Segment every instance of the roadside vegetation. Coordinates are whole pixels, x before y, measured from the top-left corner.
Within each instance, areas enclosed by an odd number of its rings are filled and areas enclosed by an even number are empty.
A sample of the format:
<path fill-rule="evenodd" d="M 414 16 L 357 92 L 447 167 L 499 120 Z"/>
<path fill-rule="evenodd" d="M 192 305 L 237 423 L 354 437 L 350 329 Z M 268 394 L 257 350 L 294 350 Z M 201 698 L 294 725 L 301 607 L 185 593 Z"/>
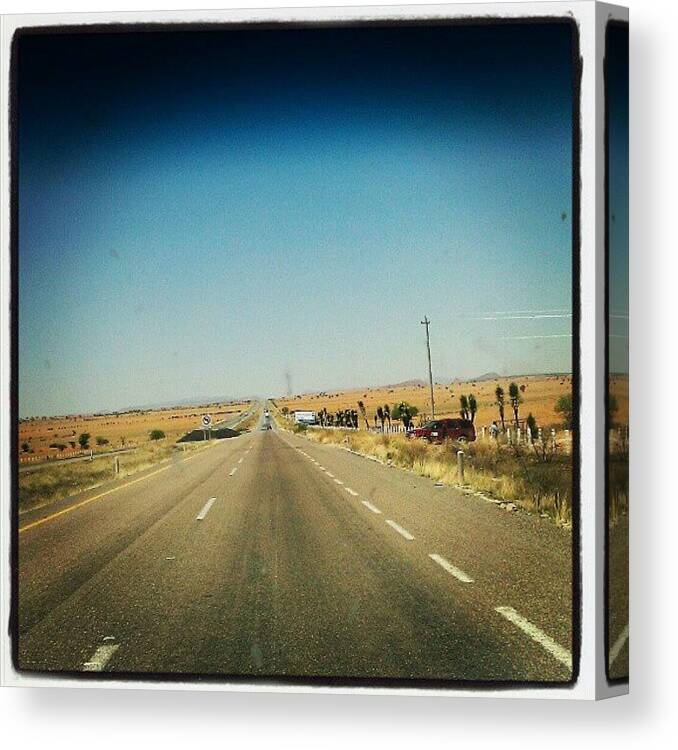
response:
<path fill-rule="evenodd" d="M 512 503 L 526 511 L 548 515 L 560 526 L 570 526 L 572 517 L 572 481 L 571 456 L 555 447 L 546 461 L 530 446 L 514 446 L 492 440 L 487 442 L 466 443 L 462 446 L 465 453 L 464 487 L 475 490 L 498 500 Z M 408 439 L 404 435 L 370 433 L 362 431 L 348 433 L 342 430 L 309 428 L 305 435 L 313 441 L 341 445 L 361 454 L 376 458 L 386 464 L 398 467 L 449 485 L 460 486 L 457 471 L 457 451 L 460 446 L 451 442 L 440 445 L 430 444 L 424 441 Z"/>
<path fill-rule="evenodd" d="M 160 438 L 143 445 L 127 453 L 100 457 L 93 460 L 82 460 L 54 462 L 36 467 L 33 471 L 19 473 L 19 508 L 20 512 L 40 507 L 73 494 L 96 487 L 111 480 L 127 477 L 163 461 L 181 457 L 186 453 L 202 449 L 208 444 L 204 443 L 182 444 L 181 448 L 176 445 L 172 439 Z M 115 474 L 115 462 L 117 458 L 120 473 Z"/>

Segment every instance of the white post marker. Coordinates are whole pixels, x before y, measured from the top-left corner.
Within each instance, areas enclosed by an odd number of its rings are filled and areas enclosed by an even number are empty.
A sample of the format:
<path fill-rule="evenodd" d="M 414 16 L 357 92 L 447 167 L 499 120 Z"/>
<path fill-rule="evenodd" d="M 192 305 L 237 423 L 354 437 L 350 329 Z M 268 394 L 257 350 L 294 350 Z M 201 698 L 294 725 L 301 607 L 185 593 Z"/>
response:
<path fill-rule="evenodd" d="M 458 478 L 460 483 L 464 483 L 464 451 L 460 450 L 457 453 L 457 462 Z"/>

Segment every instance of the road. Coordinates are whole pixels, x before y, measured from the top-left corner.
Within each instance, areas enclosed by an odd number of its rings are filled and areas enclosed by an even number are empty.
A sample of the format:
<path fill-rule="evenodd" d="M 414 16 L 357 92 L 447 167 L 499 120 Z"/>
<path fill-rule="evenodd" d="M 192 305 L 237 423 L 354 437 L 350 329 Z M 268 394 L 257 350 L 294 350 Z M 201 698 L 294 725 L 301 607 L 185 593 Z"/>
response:
<path fill-rule="evenodd" d="M 504 511 L 481 499 L 364 458 L 334 446 L 323 446 L 287 432 L 263 429 L 259 428 L 136 476 L 123 485 L 110 485 L 22 516 L 19 539 L 19 667 L 26 670 L 286 678 L 311 677 L 332 681 L 395 679 L 563 682 L 571 677 L 571 536 L 544 519 Z"/>

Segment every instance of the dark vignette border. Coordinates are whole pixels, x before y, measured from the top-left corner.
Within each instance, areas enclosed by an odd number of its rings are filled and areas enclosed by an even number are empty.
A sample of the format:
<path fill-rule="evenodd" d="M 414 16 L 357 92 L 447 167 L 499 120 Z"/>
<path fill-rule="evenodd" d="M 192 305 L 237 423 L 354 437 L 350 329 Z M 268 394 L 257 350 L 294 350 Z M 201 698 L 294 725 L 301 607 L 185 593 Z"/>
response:
<path fill-rule="evenodd" d="M 609 410 L 610 392 L 610 348 L 609 344 L 610 328 L 610 286 L 609 282 L 610 260 L 610 225 L 609 216 L 610 208 L 609 147 L 609 73 L 608 69 L 609 31 L 614 28 L 629 30 L 629 21 L 611 19 L 607 22 L 605 30 L 605 44 L 603 68 L 604 84 L 604 206 L 605 213 L 604 226 L 604 407 L 605 411 L 604 422 L 604 504 L 605 508 L 604 539 L 604 641 L 605 676 L 609 685 L 628 684 L 630 675 L 615 678 L 610 675 L 609 655 L 611 646 L 609 633 L 610 615 L 609 597 L 610 589 L 610 567 L 609 563 L 610 539 L 609 519 L 610 505 L 609 491 L 610 487 L 610 473 L 609 460 L 611 419 Z"/>
<path fill-rule="evenodd" d="M 11 639 L 13 668 L 20 674 L 102 681 L 102 674 L 79 672 L 44 672 L 21 669 L 19 664 L 18 599 L 19 532 L 18 495 L 18 437 L 19 429 L 18 390 L 18 245 L 19 238 L 18 213 L 18 57 L 20 40 L 25 36 L 52 34 L 138 33 L 230 30 L 234 31 L 340 27 L 391 27 L 501 25 L 568 25 L 571 31 L 572 119 L 572 348 L 573 422 L 580 426 L 580 343 L 581 167 L 581 80 L 583 64 L 581 60 L 578 23 L 570 17 L 541 16 L 513 18 L 480 16 L 449 19 L 427 19 L 275 22 L 155 23 L 126 24 L 70 25 L 18 28 L 11 43 L 9 84 L 10 182 L 10 288 L 11 372 L 10 376 L 11 434 L 11 602 L 8 632 Z M 572 446 L 572 678 L 566 682 L 534 681 L 481 681 L 477 680 L 314 677 L 282 677 L 278 675 L 208 675 L 181 673 L 105 673 L 104 682 L 119 681 L 193 683 L 284 685 L 327 687 L 498 690 L 524 688 L 571 688 L 577 683 L 580 670 L 581 630 L 580 447 L 580 429 L 574 429 Z"/>

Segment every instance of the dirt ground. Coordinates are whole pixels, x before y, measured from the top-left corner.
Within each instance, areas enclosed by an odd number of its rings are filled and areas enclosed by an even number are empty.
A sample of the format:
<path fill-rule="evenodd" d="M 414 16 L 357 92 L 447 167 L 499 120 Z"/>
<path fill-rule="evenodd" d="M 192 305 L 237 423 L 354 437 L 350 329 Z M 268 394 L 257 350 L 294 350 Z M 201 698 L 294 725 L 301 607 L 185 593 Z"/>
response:
<path fill-rule="evenodd" d="M 90 446 L 95 452 L 104 451 L 148 442 L 150 430 L 159 429 L 166 433 L 166 437 L 175 439 L 192 429 L 200 427 L 202 414 L 208 413 L 212 415 L 213 423 L 234 417 L 248 408 L 249 402 L 229 402 L 162 409 L 131 411 L 98 415 L 76 415 L 52 418 L 36 418 L 21 420 L 19 426 L 19 454 L 21 462 L 55 456 L 72 455 L 80 450 L 78 438 L 81 433 L 90 433 Z M 107 444 L 97 446 L 96 437 L 107 439 Z M 51 444 L 66 445 L 64 449 L 50 448 Z M 21 447 L 27 442 L 30 450 L 26 452 Z"/>
<path fill-rule="evenodd" d="M 508 396 L 509 383 L 514 382 L 525 388 L 521 393 L 522 402 L 519 409 L 519 417 L 524 420 L 531 411 L 540 426 L 546 427 L 560 425 L 563 418 L 555 412 L 555 405 L 560 396 L 570 394 L 572 386 L 571 375 L 540 376 L 530 375 L 479 381 L 455 382 L 449 385 L 435 384 L 434 395 L 437 417 L 459 417 L 459 396 L 474 394 L 478 402 L 477 425 L 488 425 L 499 417 L 496 402 L 495 390 L 500 384 L 505 393 L 505 415 L 508 422 L 513 418 Z M 338 392 L 326 392 L 318 394 L 306 394 L 275 400 L 279 408 L 319 410 L 324 407 L 330 412 L 345 409 L 358 409 L 357 402 L 363 400 L 371 424 L 377 406 L 388 403 L 390 407 L 402 401 L 415 405 L 421 414 L 430 415 L 430 398 L 428 385 L 417 383 L 408 383 L 399 386 L 358 389 Z M 622 404 L 620 398 L 620 417 Z"/>

